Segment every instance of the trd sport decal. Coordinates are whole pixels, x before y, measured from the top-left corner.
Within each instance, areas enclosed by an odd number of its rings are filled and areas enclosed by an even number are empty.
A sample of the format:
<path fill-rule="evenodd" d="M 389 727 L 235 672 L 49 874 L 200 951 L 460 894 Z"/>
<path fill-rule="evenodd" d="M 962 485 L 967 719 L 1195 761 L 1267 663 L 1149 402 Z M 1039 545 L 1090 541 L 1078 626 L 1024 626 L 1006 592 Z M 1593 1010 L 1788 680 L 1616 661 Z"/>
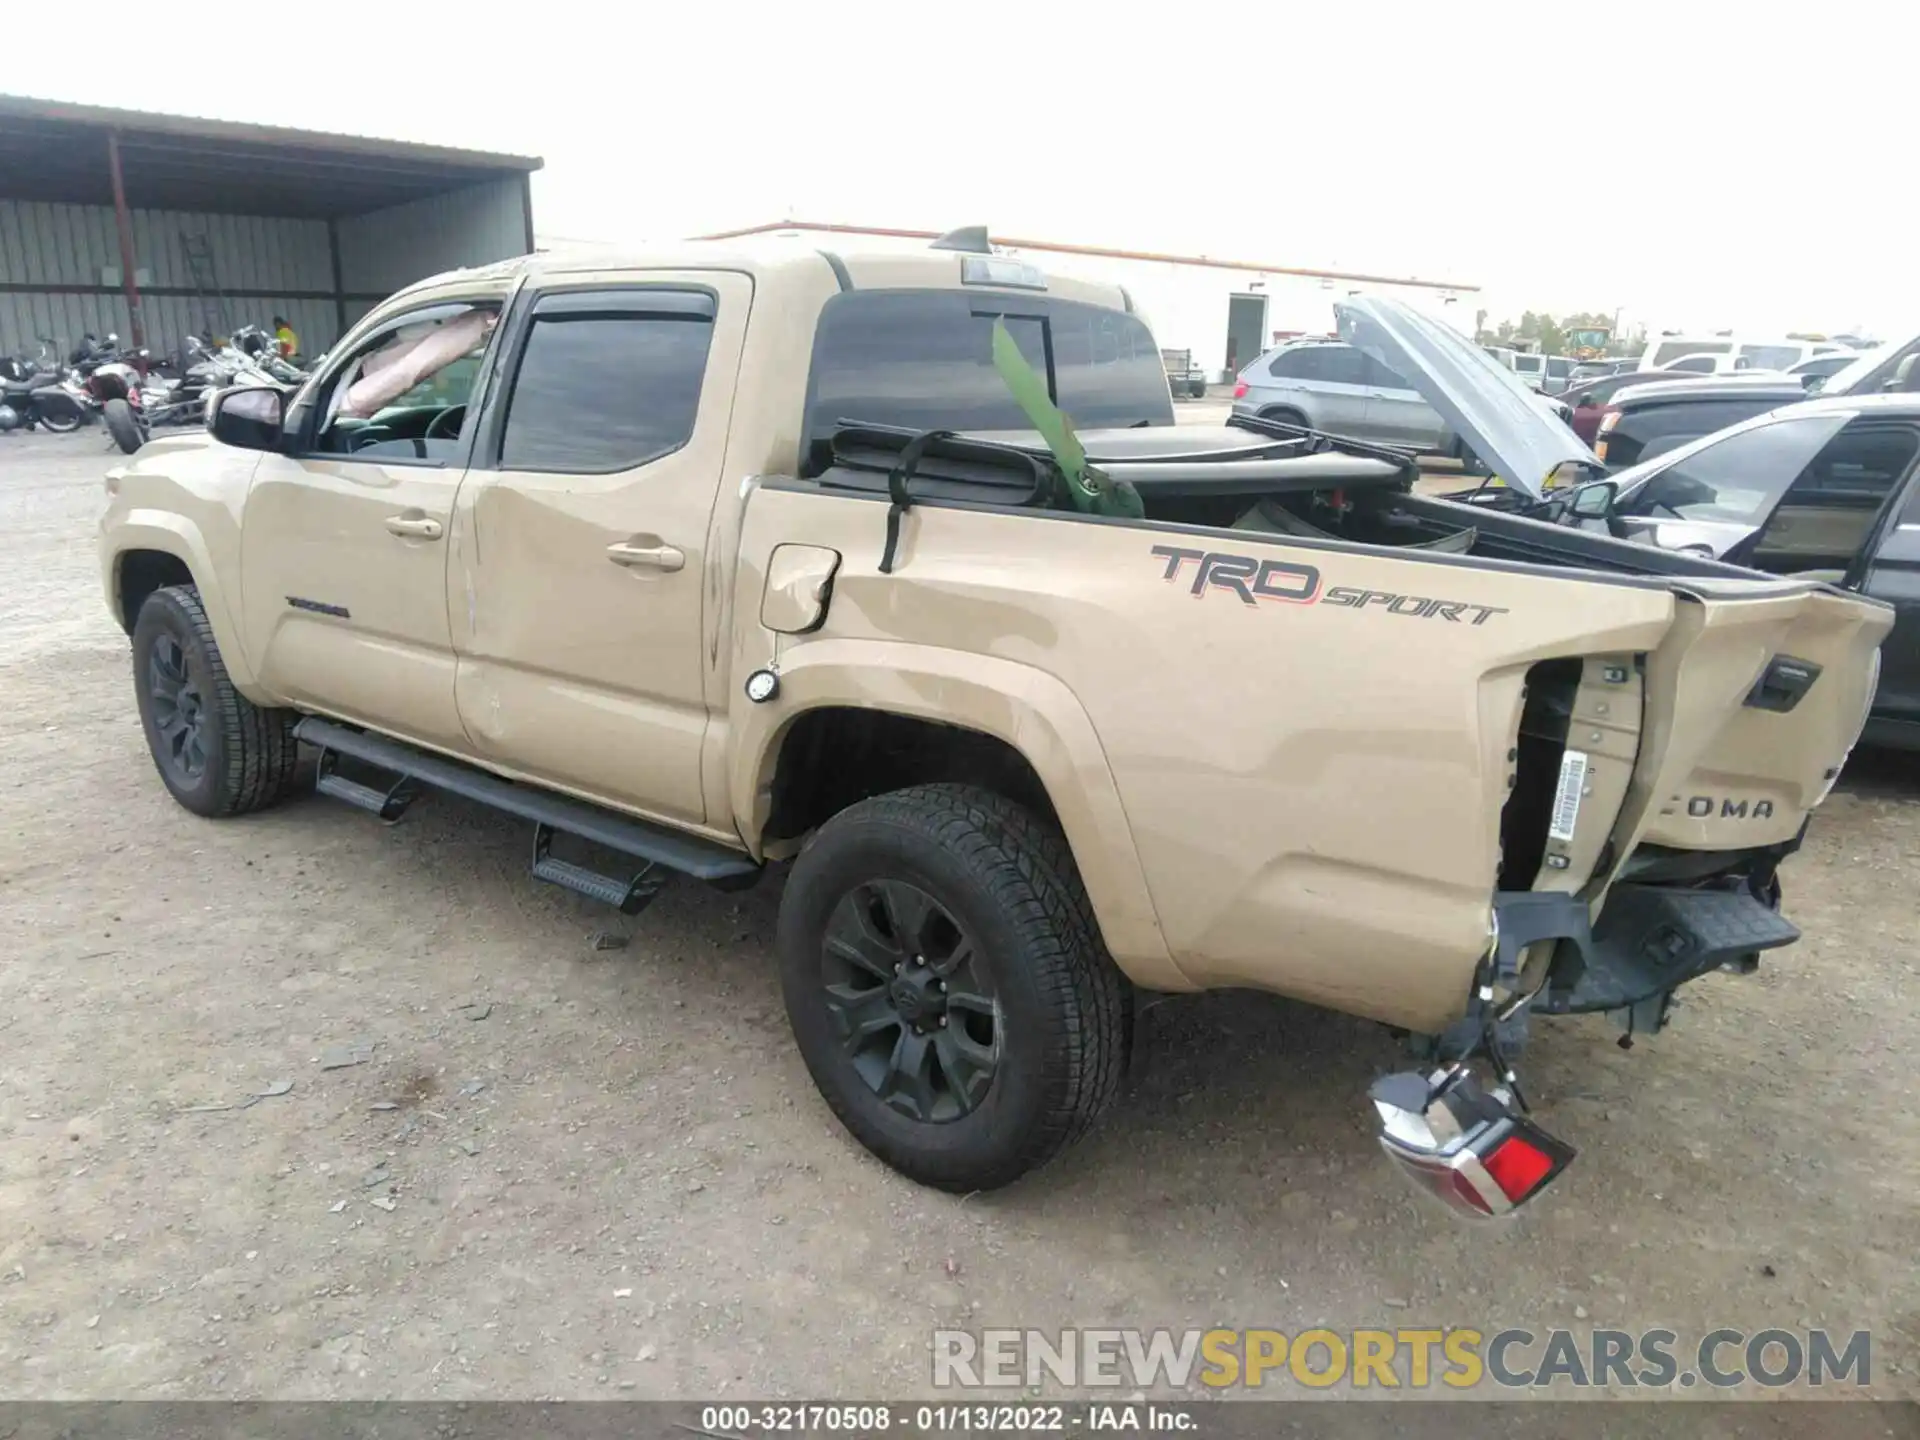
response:
<path fill-rule="evenodd" d="M 1316 567 L 1221 552 L 1210 552 L 1155 545 L 1150 553 L 1167 558 L 1163 580 L 1174 582 L 1186 560 L 1198 561 L 1190 593 L 1199 599 L 1213 586 L 1235 593 L 1244 603 L 1255 606 L 1260 598 L 1296 603 L 1311 603 L 1318 595 L 1321 577 Z"/>
<path fill-rule="evenodd" d="M 1322 587 L 1320 571 L 1314 566 L 1234 553 L 1155 545 L 1150 552 L 1165 561 L 1162 579 L 1170 583 L 1180 579 L 1187 562 L 1195 562 L 1188 594 L 1201 599 L 1217 589 L 1233 594 L 1250 607 L 1264 600 L 1295 604 L 1323 604 L 1360 610 L 1377 606 L 1394 615 L 1480 625 L 1493 615 L 1509 613 L 1507 609 L 1470 602 L 1343 586 Z"/>

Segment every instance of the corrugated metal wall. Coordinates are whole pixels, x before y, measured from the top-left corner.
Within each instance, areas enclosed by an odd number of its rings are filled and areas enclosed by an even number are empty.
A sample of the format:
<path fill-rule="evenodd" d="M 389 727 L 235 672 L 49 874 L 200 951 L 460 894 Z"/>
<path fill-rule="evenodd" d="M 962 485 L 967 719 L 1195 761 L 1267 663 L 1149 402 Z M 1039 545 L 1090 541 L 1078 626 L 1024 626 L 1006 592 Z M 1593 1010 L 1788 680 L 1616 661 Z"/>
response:
<path fill-rule="evenodd" d="M 529 246 L 525 177 L 514 176 L 337 222 L 343 289 L 350 294 L 385 295 L 428 276 L 457 266 L 486 264 L 527 253 Z"/>
<path fill-rule="evenodd" d="M 301 336 L 303 349 L 315 354 L 334 338 L 336 314 L 327 224 L 320 221 L 135 210 L 131 215 L 138 267 L 150 273 L 142 298 L 148 345 L 158 354 L 175 350 L 185 335 L 206 328 L 208 321 L 195 297 L 182 237 L 205 235 L 230 324 L 267 323 L 276 312 L 289 318 Z M 0 353 L 38 353 L 40 336 L 50 336 L 69 349 L 82 333 L 130 333 L 130 318 L 120 289 L 102 284 L 102 269 L 118 270 L 122 262 L 111 208 L 0 200 Z"/>
<path fill-rule="evenodd" d="M 131 214 L 138 267 L 149 273 L 141 289 L 147 344 L 156 355 L 175 352 L 186 335 L 209 328 L 206 306 L 196 298 L 183 236 L 205 235 L 229 326 L 268 324 L 275 313 L 290 319 L 300 337 L 302 353 L 316 356 L 338 339 L 340 318 L 329 229 L 326 221 L 135 211 Z M 112 208 L 0 200 L 0 354 L 38 354 L 40 335 L 54 338 L 64 355 L 84 333 L 130 335 L 130 318 L 119 286 L 103 284 L 102 270 L 118 271 L 121 261 Z M 419 279 L 458 266 L 490 263 L 528 251 L 526 179 L 516 176 L 336 222 L 342 301 L 349 326 L 384 296 Z"/>

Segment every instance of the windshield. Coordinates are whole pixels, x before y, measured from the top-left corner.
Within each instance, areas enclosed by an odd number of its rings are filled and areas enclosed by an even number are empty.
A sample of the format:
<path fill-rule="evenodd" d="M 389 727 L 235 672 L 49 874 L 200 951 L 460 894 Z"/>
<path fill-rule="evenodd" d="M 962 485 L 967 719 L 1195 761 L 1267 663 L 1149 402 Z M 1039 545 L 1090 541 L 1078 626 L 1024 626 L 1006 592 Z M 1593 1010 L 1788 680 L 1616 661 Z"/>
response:
<path fill-rule="evenodd" d="M 1799 361 L 1804 353 L 1802 347 L 1797 345 L 1742 344 L 1736 354 L 1749 368 L 1783 370 Z"/>
<path fill-rule="evenodd" d="M 1779 497 L 1818 452 L 1852 417 L 1847 411 L 1781 419 L 1763 417 L 1742 428 L 1711 435 L 1616 477 L 1620 487 L 1615 514 L 1752 524 L 1762 521 Z"/>
<path fill-rule="evenodd" d="M 1900 359 L 1920 348 L 1920 336 L 1910 336 L 1905 340 L 1888 343 L 1860 355 L 1844 368 L 1833 375 L 1821 388 L 1821 395 L 1843 394 L 1882 382 L 1891 376 Z M 1887 370 L 1885 375 L 1875 374 L 1884 366 Z"/>

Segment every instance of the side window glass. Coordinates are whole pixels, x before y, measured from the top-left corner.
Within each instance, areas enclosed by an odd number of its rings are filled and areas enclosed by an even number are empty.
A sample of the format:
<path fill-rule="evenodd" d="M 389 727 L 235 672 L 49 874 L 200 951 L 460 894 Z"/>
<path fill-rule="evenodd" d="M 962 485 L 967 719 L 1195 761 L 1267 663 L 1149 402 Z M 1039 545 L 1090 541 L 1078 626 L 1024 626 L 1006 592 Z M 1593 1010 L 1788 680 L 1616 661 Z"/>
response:
<path fill-rule="evenodd" d="M 1347 346 L 1327 346 L 1323 350 L 1325 367 L 1322 378 L 1329 382 L 1357 386 L 1369 383 L 1368 375 L 1370 362 L 1363 352 Z"/>
<path fill-rule="evenodd" d="M 446 459 L 454 455 L 467 424 L 468 409 L 499 314 L 496 306 L 460 304 L 433 308 L 402 318 L 364 343 L 327 382 L 312 448 L 319 453 L 365 456 L 370 459 Z"/>
<path fill-rule="evenodd" d="M 1269 363 L 1269 374 L 1276 378 L 1302 379 L 1309 380 L 1326 378 L 1321 361 L 1326 347 L 1303 347 L 1283 351 Z"/>
<path fill-rule="evenodd" d="M 1898 517 L 1898 523 L 1907 526 L 1920 526 L 1920 484 L 1913 484 L 1909 489 L 1905 507 Z"/>
<path fill-rule="evenodd" d="M 644 312 L 628 297 L 618 297 L 603 310 L 572 305 L 547 314 L 536 308 L 506 405 L 500 460 L 501 468 L 547 472 L 610 473 L 642 466 L 684 446 L 693 434 L 713 327 L 710 314 Z"/>
<path fill-rule="evenodd" d="M 1692 450 L 1622 497 L 1621 513 L 1688 520 L 1754 524 L 1762 523 L 1776 500 L 1845 423 L 1845 416 L 1822 416 L 1789 419 L 1737 432 Z"/>
<path fill-rule="evenodd" d="M 1912 431 L 1854 426 L 1833 438 L 1796 477 L 1783 500 L 1785 504 L 1834 509 L 1856 509 L 1877 513 L 1894 486 L 1912 464 L 1919 442 Z"/>

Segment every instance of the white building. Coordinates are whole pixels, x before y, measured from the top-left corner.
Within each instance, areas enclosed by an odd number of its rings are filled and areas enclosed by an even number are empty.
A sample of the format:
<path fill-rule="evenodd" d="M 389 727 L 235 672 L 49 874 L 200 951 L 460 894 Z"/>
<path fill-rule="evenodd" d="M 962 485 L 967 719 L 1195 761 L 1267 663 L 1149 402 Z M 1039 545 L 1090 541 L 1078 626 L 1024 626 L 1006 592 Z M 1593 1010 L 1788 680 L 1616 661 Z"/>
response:
<path fill-rule="evenodd" d="M 1330 334 L 1334 324 L 1332 302 L 1353 293 L 1389 294 L 1417 305 L 1471 335 L 1479 286 L 1461 283 L 1319 270 L 1205 256 L 1169 255 L 1033 239 L 993 237 L 995 252 L 1024 256 L 1044 269 L 1052 266 L 1080 278 L 1123 286 L 1150 324 L 1162 349 L 1187 349 L 1213 380 L 1225 380 L 1273 343 L 1293 336 Z M 863 246 L 924 248 L 939 232 L 807 222 L 788 220 L 702 237 L 719 240 L 771 233 L 816 239 L 823 249 L 851 242 Z"/>

